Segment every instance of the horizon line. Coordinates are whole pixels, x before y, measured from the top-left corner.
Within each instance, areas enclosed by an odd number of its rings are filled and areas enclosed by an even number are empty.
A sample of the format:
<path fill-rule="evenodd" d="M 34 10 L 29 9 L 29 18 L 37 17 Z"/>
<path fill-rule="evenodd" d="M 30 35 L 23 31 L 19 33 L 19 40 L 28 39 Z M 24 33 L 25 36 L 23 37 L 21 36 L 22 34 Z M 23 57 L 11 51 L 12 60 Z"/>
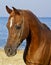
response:
<path fill-rule="evenodd" d="M 8 16 L 0 16 L 0 18 L 4 18 L 2 17 L 8 18 Z M 37 17 L 40 18 L 51 18 L 51 17 Z"/>

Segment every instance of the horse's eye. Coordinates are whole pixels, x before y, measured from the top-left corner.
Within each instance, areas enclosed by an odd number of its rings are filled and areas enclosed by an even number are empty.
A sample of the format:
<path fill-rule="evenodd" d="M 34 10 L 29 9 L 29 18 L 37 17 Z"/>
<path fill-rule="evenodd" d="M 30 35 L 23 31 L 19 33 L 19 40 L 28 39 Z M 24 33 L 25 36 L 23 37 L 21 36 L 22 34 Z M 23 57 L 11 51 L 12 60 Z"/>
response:
<path fill-rule="evenodd" d="M 15 27 L 16 29 L 20 29 L 22 27 L 20 25 L 16 25 Z"/>

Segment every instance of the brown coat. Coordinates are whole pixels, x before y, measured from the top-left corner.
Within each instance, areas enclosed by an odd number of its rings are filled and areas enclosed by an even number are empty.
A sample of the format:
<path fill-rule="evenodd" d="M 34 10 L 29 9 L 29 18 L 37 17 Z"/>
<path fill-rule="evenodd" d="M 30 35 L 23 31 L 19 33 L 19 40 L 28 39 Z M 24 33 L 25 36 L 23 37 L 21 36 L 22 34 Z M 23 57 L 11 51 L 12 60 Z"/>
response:
<path fill-rule="evenodd" d="M 51 59 L 51 32 L 47 25 L 43 23 L 41 23 L 37 17 L 30 11 L 26 10 L 18 10 L 13 7 L 13 10 L 9 9 L 6 5 L 6 8 L 8 12 L 10 15 L 7 25 L 9 33 L 9 34 L 6 47 L 5 46 L 5 51 L 8 56 L 14 55 L 17 53 L 13 53 L 16 51 L 15 48 L 18 47 L 23 40 L 26 39 L 27 42 L 26 45 L 23 58 L 24 58 L 24 60 L 26 64 L 27 65 L 50 65 L 51 61 L 50 63 Z M 10 23 L 9 24 L 11 17 L 15 18 L 14 19 L 13 25 L 10 29 L 9 25 Z M 21 27 L 17 26 L 16 25 L 16 29 L 14 28 L 17 23 L 19 25 L 20 23 Z M 19 33 L 17 32 L 18 30 L 19 28 Z M 16 42 L 18 44 L 13 44 Z M 20 36 L 19 34 L 20 32 Z M 19 43 L 18 41 L 19 39 Z M 9 47 L 9 51 L 8 49 Z"/>

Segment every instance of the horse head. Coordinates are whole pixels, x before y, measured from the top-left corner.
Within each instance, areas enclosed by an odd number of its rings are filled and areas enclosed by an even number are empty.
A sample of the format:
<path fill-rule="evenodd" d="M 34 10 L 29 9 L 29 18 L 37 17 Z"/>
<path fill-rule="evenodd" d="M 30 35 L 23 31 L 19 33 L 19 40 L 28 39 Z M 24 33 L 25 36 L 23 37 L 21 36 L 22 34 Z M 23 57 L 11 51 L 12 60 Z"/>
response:
<path fill-rule="evenodd" d="M 13 9 L 14 10 L 10 9 L 7 5 L 6 8 L 6 9 L 10 16 L 9 17 L 7 25 L 6 24 L 8 31 L 8 36 L 7 43 L 4 49 L 5 49 L 5 53 L 9 56 L 14 56 L 16 54 L 18 46 L 20 45 L 23 40 L 27 37 L 28 33 L 28 23 L 26 23 L 24 13 L 24 11 L 18 10 L 16 8 L 12 7 Z"/>

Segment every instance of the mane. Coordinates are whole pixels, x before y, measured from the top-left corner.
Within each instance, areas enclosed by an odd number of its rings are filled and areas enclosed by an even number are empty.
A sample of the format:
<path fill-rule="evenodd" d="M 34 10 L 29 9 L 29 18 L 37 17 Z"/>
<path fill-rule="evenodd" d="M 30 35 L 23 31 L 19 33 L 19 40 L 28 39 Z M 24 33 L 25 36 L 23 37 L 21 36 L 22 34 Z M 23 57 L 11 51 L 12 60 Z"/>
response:
<path fill-rule="evenodd" d="M 50 31 L 50 29 L 46 24 L 42 23 L 44 27 Z"/>
<path fill-rule="evenodd" d="M 28 18 L 32 18 L 33 21 L 33 19 L 40 22 L 41 23 L 37 16 L 29 10 L 24 10 L 18 9 L 19 12 L 22 13 L 24 12 L 26 16 L 26 14 L 30 17 Z"/>
<path fill-rule="evenodd" d="M 39 27 L 40 25 L 42 29 L 44 25 L 44 28 L 50 31 L 50 29 L 46 24 L 41 22 L 35 14 L 28 10 L 26 10 L 29 15 L 29 16 L 33 21 L 35 23 L 38 25 L 39 23 Z M 31 20 L 31 22 L 32 22 L 32 21 Z"/>

